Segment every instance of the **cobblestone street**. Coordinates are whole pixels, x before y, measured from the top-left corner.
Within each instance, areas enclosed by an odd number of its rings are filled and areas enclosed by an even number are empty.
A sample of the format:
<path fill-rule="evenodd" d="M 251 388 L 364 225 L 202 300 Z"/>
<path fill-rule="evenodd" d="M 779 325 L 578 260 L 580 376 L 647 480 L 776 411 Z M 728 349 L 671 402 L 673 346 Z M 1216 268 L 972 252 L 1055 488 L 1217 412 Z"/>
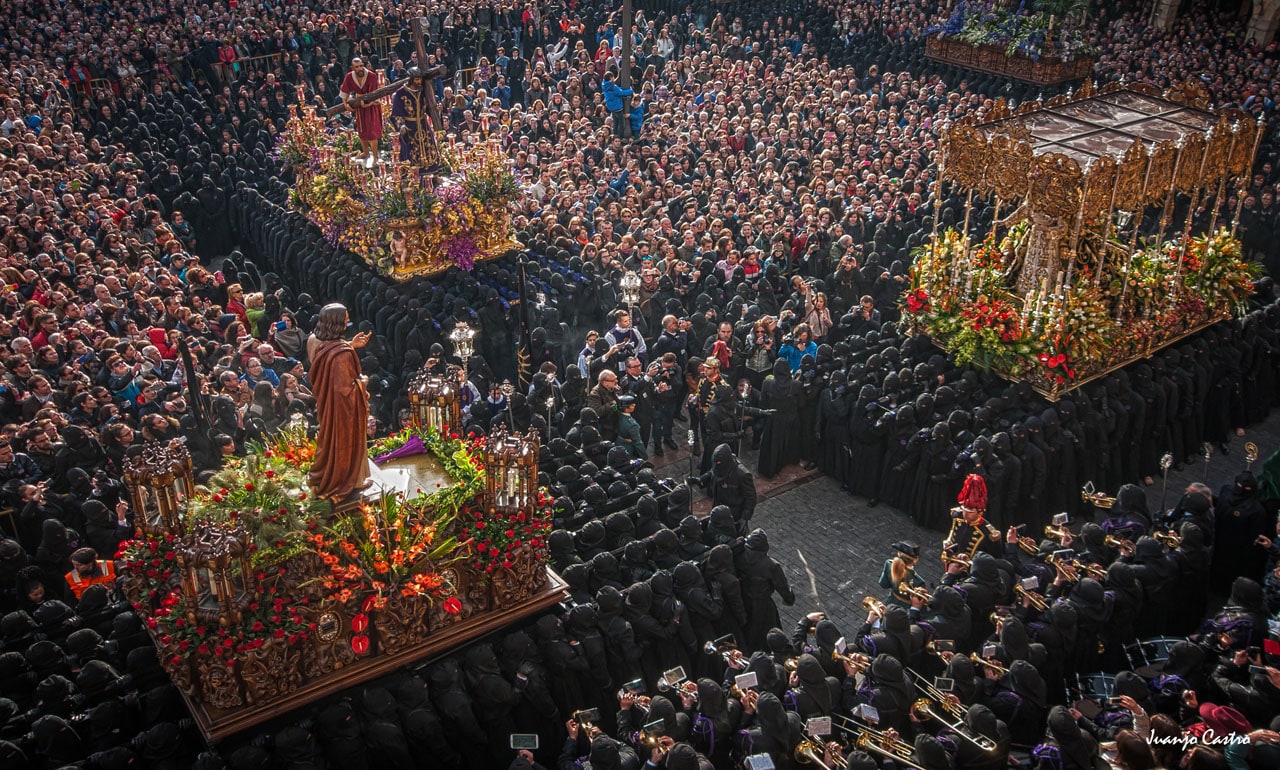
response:
<path fill-rule="evenodd" d="M 932 532 L 915 526 L 907 515 L 884 504 L 869 509 L 865 499 L 847 494 L 834 481 L 821 475 L 803 474 L 798 467 L 785 469 L 777 480 L 757 480 L 763 494 L 752 523 L 768 531 L 772 553 L 782 565 L 798 598 L 795 607 L 780 607 L 786 630 L 801 616 L 817 609 L 824 610 L 846 630 L 856 629 L 866 615 L 860 603 L 866 594 L 883 598 L 878 582 L 884 560 L 892 555 L 890 544 L 903 538 L 921 545 L 920 574 L 932 585 L 942 574 L 938 556 L 944 532 Z M 1245 468 L 1244 443 L 1250 441 L 1258 444 L 1260 457 L 1252 466 L 1256 473 L 1268 456 L 1280 448 L 1280 416 L 1273 414 L 1266 422 L 1249 428 L 1244 437 L 1232 439 L 1227 456 L 1215 449 L 1208 468 L 1207 480 L 1215 493 Z M 1205 464 L 1198 460 L 1177 471 L 1170 471 L 1164 507 L 1173 506 L 1188 483 L 1206 480 Z M 1159 510 L 1163 488 L 1159 477 L 1147 490 L 1150 511 Z M 684 462 L 663 469 L 670 475 L 681 478 L 687 466 Z M 755 453 L 749 451 L 743 460 L 754 471 Z M 776 486 L 779 492 L 772 494 L 765 488 Z"/>

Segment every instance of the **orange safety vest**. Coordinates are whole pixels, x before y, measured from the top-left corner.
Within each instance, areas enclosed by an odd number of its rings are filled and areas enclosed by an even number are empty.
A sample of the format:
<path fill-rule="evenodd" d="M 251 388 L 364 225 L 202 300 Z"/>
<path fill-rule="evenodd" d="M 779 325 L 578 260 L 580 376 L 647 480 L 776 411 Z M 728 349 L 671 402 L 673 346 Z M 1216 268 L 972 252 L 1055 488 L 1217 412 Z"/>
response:
<path fill-rule="evenodd" d="M 97 564 L 102 575 L 83 577 L 74 569 L 65 574 L 65 580 L 76 599 L 79 600 L 86 589 L 95 584 L 106 584 L 109 588 L 114 587 L 116 576 L 114 562 L 109 560 L 97 560 Z"/>

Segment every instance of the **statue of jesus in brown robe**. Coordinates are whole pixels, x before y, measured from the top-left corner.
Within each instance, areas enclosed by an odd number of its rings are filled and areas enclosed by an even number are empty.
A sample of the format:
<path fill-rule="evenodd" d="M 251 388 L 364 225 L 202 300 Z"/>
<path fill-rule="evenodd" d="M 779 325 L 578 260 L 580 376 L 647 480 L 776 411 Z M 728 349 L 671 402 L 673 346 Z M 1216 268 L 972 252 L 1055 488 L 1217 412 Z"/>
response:
<path fill-rule="evenodd" d="M 309 372 L 319 420 L 315 458 L 307 479 L 311 495 L 338 503 L 367 486 L 369 476 L 366 443 L 368 400 L 357 350 L 367 344 L 369 333 L 361 333 L 348 343 L 342 336 L 349 322 L 347 308 L 335 302 L 321 309 L 314 332 L 306 343 L 311 364 Z"/>

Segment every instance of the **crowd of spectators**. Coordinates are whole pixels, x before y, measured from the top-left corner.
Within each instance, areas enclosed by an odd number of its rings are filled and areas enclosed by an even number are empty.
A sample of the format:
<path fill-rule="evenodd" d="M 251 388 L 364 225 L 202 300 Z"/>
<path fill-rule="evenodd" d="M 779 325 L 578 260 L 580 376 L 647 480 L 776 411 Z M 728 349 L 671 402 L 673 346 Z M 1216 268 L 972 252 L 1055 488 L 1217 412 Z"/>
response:
<path fill-rule="evenodd" d="M 1035 99 L 1033 88 L 928 62 L 921 46 L 923 31 L 946 16 L 944 4 L 847 0 L 698 5 L 639 3 L 634 51 L 623 131 L 612 123 L 608 91 L 622 63 L 616 9 L 606 2 L 392 5 L 137 3 L 5 5 L 0 14 L 6 44 L 0 56 L 0 273 L 0 476 L 13 538 L 0 545 L 4 613 L 0 705 L 11 705 L 0 762 L 55 767 L 93 757 L 93 766 L 192 767 L 194 742 L 135 617 L 113 605 L 106 579 L 114 549 L 133 529 L 119 478 L 129 446 L 184 438 L 205 475 L 258 436 L 311 411 L 304 341 L 320 303 L 341 299 L 373 340 L 361 353 L 372 396 L 372 434 L 398 426 L 406 378 L 451 356 L 446 333 L 459 320 L 480 329 L 467 421 L 481 432 L 495 419 L 541 428 L 557 465 L 588 458 L 596 470 L 559 479 L 558 523 L 594 556 L 596 520 L 639 504 L 637 473 L 622 487 L 581 481 L 615 467 L 675 449 L 686 422 L 695 432 L 708 491 L 747 439 L 761 448 L 757 469 L 767 476 L 799 460 L 817 464 L 866 498 L 883 499 L 932 527 L 940 524 L 961 477 L 976 469 L 996 491 L 995 524 L 1041 518 L 1068 506 L 1085 478 L 1110 488 L 1153 475 L 1159 454 L 1170 446 L 1186 461 L 1205 440 L 1224 444 L 1273 405 L 1279 314 L 1264 280 L 1250 314 L 1047 411 L 1031 394 L 953 369 L 933 348 L 901 339 L 893 324 L 912 249 L 924 242 L 937 209 L 945 226 L 964 217 L 958 200 L 936 201 L 932 180 L 940 126 L 1005 99 Z M 395 80 L 417 64 L 405 21 L 415 11 L 428 17 L 428 64 L 445 63 L 454 74 L 435 83 L 451 143 L 498 136 L 529 191 L 517 220 L 535 294 L 546 296 L 534 314 L 532 390 L 506 397 L 497 386 L 516 375 L 513 301 L 520 293 L 514 259 L 397 286 L 329 244 L 286 204 L 289 175 L 272 154 L 299 88 L 310 102 L 332 104 L 353 55 Z M 1276 49 L 1242 40 L 1243 23 L 1197 7 L 1164 32 L 1147 26 L 1148 4 L 1126 3 L 1097 8 L 1098 79 L 1145 79 L 1163 87 L 1198 76 L 1216 104 L 1271 116 Z M 677 565 L 703 542 L 750 551 L 750 505 L 729 498 L 732 523 L 669 518 L 682 556 L 657 558 L 672 538 L 648 531 L 624 581 L 628 608 L 643 568 L 670 570 L 686 594 L 700 581 Z M 1246 186 L 1203 204 L 1230 219 L 1244 194 L 1240 230 L 1248 255 L 1280 270 L 1274 122 Z M 667 660 L 647 659 L 641 672 L 607 654 L 591 662 L 592 691 L 558 693 L 554 715 L 594 702 L 634 673 L 651 681 Z M 642 275 L 641 303 L 621 315 L 616 278 L 624 268 Z M 594 568 L 576 599 L 620 620 Z M 274 737 L 276 762 L 304 755 L 306 724 Z M 760 616 L 737 615 L 743 646 L 764 648 Z M 711 639 L 733 625 L 706 606 L 698 633 Z M 1265 513 L 1218 542 L 1219 549 L 1267 529 Z M 362 695 L 365 725 L 388 713 L 384 694 Z M 425 710 L 412 682 L 396 693 L 404 713 Z M 430 696 L 463 689 L 454 670 Z M 91 705 L 104 714 L 96 725 L 71 719 Z M 767 580 L 743 594 L 764 603 L 773 589 Z M 582 647 L 592 626 L 613 621 L 577 619 Z M 320 727 L 349 722 L 340 703 Z M 542 652 L 560 638 L 547 621 Z M 1264 569 L 1232 564 L 1261 583 Z M 508 722 L 485 725 L 492 744 Z"/>

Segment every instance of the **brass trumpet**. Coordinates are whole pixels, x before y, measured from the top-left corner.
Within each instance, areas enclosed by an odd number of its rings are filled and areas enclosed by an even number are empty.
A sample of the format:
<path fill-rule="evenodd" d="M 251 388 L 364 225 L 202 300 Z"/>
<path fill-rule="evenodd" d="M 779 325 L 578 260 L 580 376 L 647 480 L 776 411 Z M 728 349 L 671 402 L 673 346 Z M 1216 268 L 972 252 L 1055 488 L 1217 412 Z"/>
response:
<path fill-rule="evenodd" d="M 931 595 L 925 587 L 913 587 L 904 582 L 898 584 L 897 590 L 901 593 L 909 597 L 918 599 L 923 603 L 927 605 L 931 602 Z"/>
<path fill-rule="evenodd" d="M 999 664 L 981 657 L 975 653 L 972 653 L 968 656 L 975 665 L 993 670 L 1003 676 L 1008 673 L 1008 669 Z"/>
<path fill-rule="evenodd" d="M 1180 545 L 1182 538 L 1178 533 L 1171 530 L 1154 531 L 1151 536 L 1163 545 L 1171 550 L 1177 549 Z"/>
<path fill-rule="evenodd" d="M 1105 580 L 1107 576 L 1107 569 L 1098 564 L 1088 563 L 1077 563 L 1075 567 L 1084 572 L 1086 577 L 1099 581 Z"/>
<path fill-rule="evenodd" d="M 1108 547 L 1121 551 L 1134 552 L 1135 546 L 1132 541 L 1116 536 L 1110 535 L 1106 535 L 1103 540 Z"/>
<path fill-rule="evenodd" d="M 972 567 L 972 558 L 966 554 L 953 554 L 943 551 L 941 557 L 944 567 L 953 563 L 961 565 L 967 571 Z"/>
<path fill-rule="evenodd" d="M 905 741 L 895 738 L 884 732 L 865 726 L 860 725 L 852 732 L 855 736 L 855 747 L 868 753 L 873 753 L 902 765 L 921 770 L 926 769 L 914 760 L 915 754 L 914 747 Z"/>
<path fill-rule="evenodd" d="M 1079 581 L 1080 577 L 1077 571 L 1076 566 L 1073 562 L 1063 560 L 1051 555 L 1045 558 L 1047 564 L 1055 569 L 1058 575 L 1068 582 L 1074 583 Z"/>
<path fill-rule="evenodd" d="M 673 684 L 668 683 L 660 677 L 656 688 L 661 692 L 665 693 L 674 691 L 677 696 L 682 694 L 693 699 L 696 703 L 698 696 L 697 687 L 697 683 L 689 680 Z"/>
<path fill-rule="evenodd" d="M 1081 496 L 1083 501 L 1101 509 L 1111 509 L 1115 502 L 1116 498 L 1108 496 L 1103 492 L 1096 489 L 1092 481 L 1088 481 L 1081 490 Z"/>
<path fill-rule="evenodd" d="M 794 749 L 793 756 L 798 764 L 813 764 L 824 770 L 833 770 L 823 759 L 825 750 L 822 743 L 803 737 Z"/>
<path fill-rule="evenodd" d="M 1019 548 L 1029 555 L 1033 556 L 1039 554 L 1039 545 L 1033 538 L 1020 536 L 1016 538 L 1016 542 Z"/>
<path fill-rule="evenodd" d="M 836 650 L 832 650 L 832 659 L 837 662 L 848 663 L 856 672 L 860 673 L 868 669 L 871 663 L 871 657 L 860 653 L 841 653 Z"/>
<path fill-rule="evenodd" d="M 785 659 L 783 665 L 785 670 L 789 673 L 792 673 L 798 670 L 798 656 Z"/>
<path fill-rule="evenodd" d="M 920 720 L 934 719 L 951 729 L 955 734 L 971 743 L 982 751 L 994 751 L 998 746 L 987 737 L 979 734 L 974 734 L 967 724 L 960 720 L 949 722 L 934 710 L 929 698 L 921 698 L 914 702 L 911 708 L 912 713 Z M 945 700 L 942 705 L 946 705 Z"/>
<path fill-rule="evenodd" d="M 1043 612 L 1047 610 L 1049 605 L 1044 596 L 1037 592 L 1029 591 L 1019 584 L 1015 584 L 1014 589 L 1015 594 L 1020 598 L 1028 601 L 1032 607 L 1038 611 Z"/>
<path fill-rule="evenodd" d="M 709 655 L 721 655 L 726 664 L 731 664 L 736 662 L 740 664 L 743 660 L 743 653 L 735 646 L 727 644 L 718 644 L 713 641 L 709 641 L 704 644 L 703 652 Z"/>
<path fill-rule="evenodd" d="M 1055 527 L 1051 525 L 1046 525 L 1044 529 L 1044 533 L 1047 538 L 1061 544 L 1069 537 L 1072 537 L 1066 527 Z"/>
<path fill-rule="evenodd" d="M 886 604 L 870 596 L 865 596 L 862 601 L 862 606 L 868 611 L 873 613 L 879 617 L 883 617 L 887 610 Z"/>

